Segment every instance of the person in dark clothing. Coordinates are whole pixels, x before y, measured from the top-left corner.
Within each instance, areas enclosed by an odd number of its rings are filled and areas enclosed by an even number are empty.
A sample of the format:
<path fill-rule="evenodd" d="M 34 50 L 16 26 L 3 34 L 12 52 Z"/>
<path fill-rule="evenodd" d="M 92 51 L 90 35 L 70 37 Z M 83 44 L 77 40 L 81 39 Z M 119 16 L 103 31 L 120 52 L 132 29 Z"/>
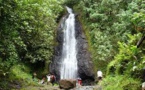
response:
<path fill-rule="evenodd" d="M 51 76 L 51 80 L 52 86 L 54 86 L 56 79 L 55 75 L 53 73 Z"/>

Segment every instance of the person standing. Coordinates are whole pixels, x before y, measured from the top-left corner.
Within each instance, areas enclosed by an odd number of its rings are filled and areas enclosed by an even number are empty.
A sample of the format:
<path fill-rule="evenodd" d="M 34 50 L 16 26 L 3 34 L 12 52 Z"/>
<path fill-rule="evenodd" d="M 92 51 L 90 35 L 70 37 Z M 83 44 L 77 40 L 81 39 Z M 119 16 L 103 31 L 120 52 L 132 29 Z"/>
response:
<path fill-rule="evenodd" d="M 142 85 L 142 90 L 145 90 L 145 82 L 143 82 Z"/>
<path fill-rule="evenodd" d="M 56 80 L 56 78 L 54 74 L 51 75 L 51 81 L 53 87 Z"/>
<path fill-rule="evenodd" d="M 101 70 L 98 70 L 97 73 L 97 77 L 98 81 L 102 80 L 103 74 Z"/>
<path fill-rule="evenodd" d="M 51 81 L 51 75 L 49 73 L 47 76 L 46 74 L 47 80 L 47 86 Z"/>
<path fill-rule="evenodd" d="M 78 78 L 78 85 L 81 86 L 82 86 L 82 79 L 80 78 Z"/>
<path fill-rule="evenodd" d="M 44 84 L 46 79 L 46 77 L 44 75 L 42 79 L 39 83 L 40 84 Z"/>
<path fill-rule="evenodd" d="M 37 73 L 35 71 L 32 76 L 33 81 L 37 82 L 38 81 L 37 77 Z"/>

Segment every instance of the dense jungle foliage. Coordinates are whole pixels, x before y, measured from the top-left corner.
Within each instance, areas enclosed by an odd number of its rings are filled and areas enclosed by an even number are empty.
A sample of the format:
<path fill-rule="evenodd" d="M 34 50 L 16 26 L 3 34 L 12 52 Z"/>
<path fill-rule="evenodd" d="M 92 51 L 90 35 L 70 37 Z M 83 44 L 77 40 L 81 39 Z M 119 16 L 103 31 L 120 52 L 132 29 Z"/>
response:
<path fill-rule="evenodd" d="M 92 55 L 92 59 L 94 63 L 95 69 L 102 69 L 105 78 L 102 83 L 104 90 L 137 90 L 141 87 L 141 82 L 145 82 L 145 42 L 143 41 L 145 38 L 144 33 L 145 29 L 145 0 L 0 0 L 0 63 L 0 88 L 7 88 L 9 83 L 13 82 L 13 80 L 20 80 L 22 84 L 23 82 L 28 83 L 26 79 L 31 79 L 32 72 L 37 71 L 43 73 L 48 73 L 48 66 L 51 61 L 53 54 L 53 49 L 55 45 L 55 30 L 58 24 L 58 20 L 60 19 L 60 16 L 64 15 L 64 6 L 66 5 L 72 8 L 78 15 L 79 20 L 82 24 L 83 30 L 86 36 L 89 43 L 89 49 Z"/>
<path fill-rule="evenodd" d="M 6 81 L 2 79 L 6 79 L 8 78 L 13 79 L 17 78 L 20 79 L 24 79 L 24 76 L 29 77 L 29 73 L 31 73 L 31 71 L 36 70 L 36 71 L 41 68 L 42 68 L 41 72 L 48 72 L 48 65 L 51 59 L 53 51 L 54 43 L 54 39 L 55 29 L 57 25 L 56 21 L 59 14 L 63 9 L 61 5 L 62 1 L 54 0 L 0 0 L 0 52 L 0 81 Z"/>
<path fill-rule="evenodd" d="M 143 0 L 79 0 L 79 2 L 74 2 L 75 6 L 73 6 L 71 0 L 65 2 L 67 3 L 67 4 L 72 6 L 75 10 L 79 12 L 80 17 L 80 21 L 82 22 L 84 29 L 85 34 L 88 38 L 90 49 L 95 66 L 96 69 L 100 69 L 104 72 L 106 77 L 102 83 L 102 86 L 103 84 L 105 90 L 138 90 L 141 86 L 141 82 L 145 82 L 145 59 L 144 55 L 145 55 L 144 47 L 145 43 L 143 41 L 145 38 L 144 33 L 145 17 L 145 1 Z"/>

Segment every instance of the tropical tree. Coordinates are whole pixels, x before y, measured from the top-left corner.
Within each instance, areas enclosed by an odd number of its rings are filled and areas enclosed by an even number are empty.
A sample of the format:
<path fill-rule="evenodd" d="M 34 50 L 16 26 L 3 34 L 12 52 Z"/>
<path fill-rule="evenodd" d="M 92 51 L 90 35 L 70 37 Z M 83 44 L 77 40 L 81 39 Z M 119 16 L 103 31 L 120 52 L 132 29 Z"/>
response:
<path fill-rule="evenodd" d="M 46 63 L 41 67 L 46 67 L 46 68 L 48 72 L 48 65 L 51 59 L 53 51 L 55 32 L 55 28 L 57 25 L 56 21 L 57 17 L 62 10 L 61 4 L 62 2 L 63 1 L 51 0 L 6 0 L 1 0 L 0 3 L 0 30 L 0 57 L 0 63 L 1 61 L 0 68 L 0 74 L 2 75 L 9 71 L 9 70 L 13 65 L 21 63 L 25 63 L 30 64 L 34 63 L 34 65 L 38 63 Z"/>

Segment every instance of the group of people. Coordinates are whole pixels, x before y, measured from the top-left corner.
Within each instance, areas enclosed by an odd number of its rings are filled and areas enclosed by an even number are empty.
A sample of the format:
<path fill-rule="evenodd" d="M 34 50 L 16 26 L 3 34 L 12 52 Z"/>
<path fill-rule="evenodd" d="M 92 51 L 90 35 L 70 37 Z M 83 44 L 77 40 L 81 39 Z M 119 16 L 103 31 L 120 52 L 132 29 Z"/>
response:
<path fill-rule="evenodd" d="M 53 87 L 56 80 L 56 78 L 54 74 L 48 74 L 47 76 L 46 74 L 47 80 L 47 84 L 48 84 L 52 83 Z"/>
<path fill-rule="evenodd" d="M 98 82 L 102 81 L 103 75 L 103 74 L 101 70 L 98 70 L 97 73 L 97 82 Z M 77 79 L 77 84 L 80 86 L 82 86 L 82 79 L 80 78 Z"/>
<path fill-rule="evenodd" d="M 101 70 L 98 70 L 97 73 L 97 82 L 100 82 L 102 80 L 103 76 L 103 74 Z M 79 78 L 77 80 L 78 85 L 82 86 L 80 85 L 82 85 L 82 80 L 83 79 Z"/>
<path fill-rule="evenodd" d="M 54 87 L 54 84 L 56 80 L 56 78 L 54 74 L 48 74 L 45 76 L 43 76 L 41 80 L 37 80 L 36 76 L 37 76 L 36 72 L 34 72 L 32 78 L 34 81 L 38 81 L 39 84 L 44 84 L 46 82 L 48 86 L 48 84 L 52 84 Z"/>
<path fill-rule="evenodd" d="M 42 76 L 44 77 L 40 80 L 39 80 L 35 77 L 37 76 L 36 72 L 34 72 L 32 77 L 34 81 L 38 81 L 40 85 L 41 84 L 44 84 L 46 81 L 47 85 L 52 84 L 54 87 L 54 84 L 56 80 L 56 78 L 54 74 L 47 74 L 46 76 Z M 97 80 L 98 82 L 102 80 L 103 75 L 102 71 L 98 70 L 97 73 Z M 78 85 L 82 86 L 80 85 L 82 85 L 82 80 L 83 79 L 79 78 L 77 80 Z"/>

